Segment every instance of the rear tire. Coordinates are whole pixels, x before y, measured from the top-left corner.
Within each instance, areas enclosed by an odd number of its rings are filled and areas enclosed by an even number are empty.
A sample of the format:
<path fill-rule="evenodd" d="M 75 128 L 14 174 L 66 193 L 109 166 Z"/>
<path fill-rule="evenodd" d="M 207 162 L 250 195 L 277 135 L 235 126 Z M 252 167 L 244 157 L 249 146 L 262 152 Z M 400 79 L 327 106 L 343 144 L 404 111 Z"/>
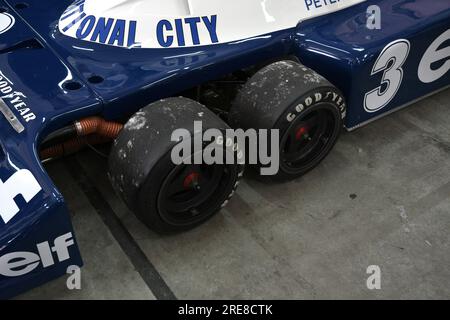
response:
<path fill-rule="evenodd" d="M 243 167 L 239 165 L 207 165 L 185 164 L 175 165 L 171 156 L 173 148 L 184 141 L 191 143 L 191 139 L 194 135 L 194 121 L 201 121 L 204 131 L 211 128 L 223 131 L 229 128 L 223 121 L 205 107 L 195 101 L 185 98 L 172 98 L 156 102 L 143 109 L 130 119 L 115 142 L 111 152 L 109 163 L 111 183 L 137 217 L 150 228 L 160 233 L 177 232 L 192 229 L 209 219 L 225 205 L 234 193 L 240 178 L 243 174 Z M 187 129 L 190 135 L 177 142 L 171 141 L 172 133 L 177 129 Z"/>
<path fill-rule="evenodd" d="M 236 128 L 249 129 L 278 129 L 280 133 L 280 169 L 273 179 L 283 181 L 298 178 L 315 167 L 329 154 L 336 142 L 342 129 L 346 111 L 345 101 L 339 90 L 317 73 L 294 61 L 279 61 L 265 67 L 255 74 L 240 91 L 230 110 L 229 119 L 231 125 Z M 262 165 L 255 165 L 253 169 L 260 169 Z M 269 145 L 266 150 L 271 150 Z"/>

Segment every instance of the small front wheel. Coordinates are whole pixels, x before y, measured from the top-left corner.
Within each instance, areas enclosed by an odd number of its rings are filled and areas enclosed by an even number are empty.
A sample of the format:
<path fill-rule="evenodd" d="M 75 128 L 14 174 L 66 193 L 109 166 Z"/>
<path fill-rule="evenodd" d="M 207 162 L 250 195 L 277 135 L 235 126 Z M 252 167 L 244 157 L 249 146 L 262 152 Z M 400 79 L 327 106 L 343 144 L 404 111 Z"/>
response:
<path fill-rule="evenodd" d="M 290 180 L 301 176 L 318 165 L 328 154 L 335 144 L 341 132 L 346 111 L 345 101 L 341 93 L 324 78 L 315 72 L 293 61 L 280 61 L 267 66 L 255 74 L 240 91 L 230 111 L 230 122 L 233 127 L 247 129 L 260 129 L 279 130 L 280 142 L 279 148 L 280 162 L 280 168 L 277 174 L 273 177 L 277 180 Z M 267 146 L 267 150 L 273 150 L 272 146 Z"/>
<path fill-rule="evenodd" d="M 223 132 L 229 128 L 223 121 L 201 104 L 187 98 L 170 98 L 153 103 L 140 111 L 128 121 L 113 147 L 109 163 L 112 184 L 128 205 L 149 228 L 161 233 L 184 231 L 195 227 L 209 219 L 225 205 L 234 193 L 243 172 L 243 166 L 236 164 L 213 164 L 197 163 L 193 161 L 198 153 L 202 153 L 208 144 L 204 144 L 201 150 L 191 149 L 191 153 L 182 155 L 191 163 L 174 163 L 171 151 L 180 144 L 191 139 L 196 134 L 203 134 L 195 131 L 194 121 L 201 121 L 203 130 L 216 129 Z M 191 134 L 178 141 L 172 141 L 172 135 L 176 129 L 184 129 Z M 224 147 L 224 153 L 235 151 Z"/>

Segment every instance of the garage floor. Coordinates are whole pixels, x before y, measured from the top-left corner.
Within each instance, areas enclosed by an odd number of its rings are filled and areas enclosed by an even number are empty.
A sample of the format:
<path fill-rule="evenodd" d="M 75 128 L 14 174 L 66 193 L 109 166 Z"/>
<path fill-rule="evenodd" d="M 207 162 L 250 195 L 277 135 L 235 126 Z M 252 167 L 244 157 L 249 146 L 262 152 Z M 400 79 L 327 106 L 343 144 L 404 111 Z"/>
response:
<path fill-rule="evenodd" d="M 105 175 L 106 159 L 90 150 L 67 159 L 49 164 L 48 170 L 65 196 L 73 215 L 73 222 L 85 263 L 82 273 L 82 291 L 69 291 L 66 287 L 66 279 L 62 278 L 25 294 L 18 298 L 83 299 L 162 299 L 167 298 L 194 299 L 293 299 L 450 298 L 450 89 L 352 133 L 345 133 L 331 155 L 315 170 L 297 181 L 285 184 L 267 185 L 247 178 L 228 207 L 206 224 L 190 232 L 174 236 L 161 237 L 146 229 L 114 195 Z M 368 290 L 366 268 L 371 265 L 379 265 L 382 275 L 382 289 L 373 291 Z"/>

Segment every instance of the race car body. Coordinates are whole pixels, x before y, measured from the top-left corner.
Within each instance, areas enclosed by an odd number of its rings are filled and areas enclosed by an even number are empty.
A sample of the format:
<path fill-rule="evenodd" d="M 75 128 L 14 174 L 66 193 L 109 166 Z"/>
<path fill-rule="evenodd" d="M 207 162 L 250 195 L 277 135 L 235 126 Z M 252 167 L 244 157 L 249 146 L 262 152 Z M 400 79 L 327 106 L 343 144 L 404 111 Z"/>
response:
<path fill-rule="evenodd" d="M 282 57 L 295 57 L 304 65 L 316 71 L 340 90 L 345 98 L 346 109 L 345 128 L 353 129 L 450 85 L 450 4 L 448 0 L 380 0 L 372 1 L 350 0 L 248 0 L 244 1 L 198 0 L 173 0 L 164 2 L 141 0 L 29 0 L 25 3 L 18 0 L 0 0 L 0 298 L 8 298 L 64 274 L 69 266 L 81 266 L 82 262 L 64 199 L 43 168 L 39 155 L 39 146 L 47 135 L 80 119 L 97 115 L 110 121 L 126 118 L 150 103 L 176 94 L 233 72 Z M 368 13 L 379 10 L 380 28 L 369 28 Z"/>

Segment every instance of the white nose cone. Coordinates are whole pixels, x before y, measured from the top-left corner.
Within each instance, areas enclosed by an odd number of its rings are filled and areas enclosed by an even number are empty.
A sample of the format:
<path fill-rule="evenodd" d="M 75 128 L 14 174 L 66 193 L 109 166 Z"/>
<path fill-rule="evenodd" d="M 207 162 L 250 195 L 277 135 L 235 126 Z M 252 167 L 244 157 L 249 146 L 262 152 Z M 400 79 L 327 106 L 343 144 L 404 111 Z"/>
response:
<path fill-rule="evenodd" d="M 137 13 L 141 15 L 166 16 L 186 16 L 190 14 L 189 3 L 192 1 L 186 0 L 166 0 L 162 1 L 148 0 L 96 0 L 92 1 L 86 0 L 85 4 L 86 10 L 99 13 L 106 13 L 116 16 L 132 16 Z"/>
<path fill-rule="evenodd" d="M 211 45 L 242 40 L 296 27 L 299 22 L 325 14 L 329 14 L 365 1 L 366 0 L 78 0 L 65 11 L 59 21 L 59 29 L 63 34 L 81 40 L 114 46 L 129 48 L 176 48 Z"/>
<path fill-rule="evenodd" d="M 2 34 L 10 30 L 15 23 L 15 21 L 14 17 L 7 13 L 0 13 L 0 34 Z"/>

